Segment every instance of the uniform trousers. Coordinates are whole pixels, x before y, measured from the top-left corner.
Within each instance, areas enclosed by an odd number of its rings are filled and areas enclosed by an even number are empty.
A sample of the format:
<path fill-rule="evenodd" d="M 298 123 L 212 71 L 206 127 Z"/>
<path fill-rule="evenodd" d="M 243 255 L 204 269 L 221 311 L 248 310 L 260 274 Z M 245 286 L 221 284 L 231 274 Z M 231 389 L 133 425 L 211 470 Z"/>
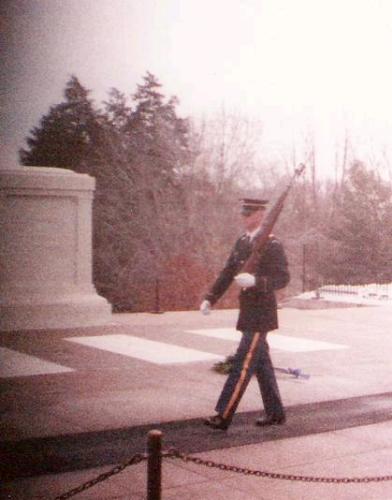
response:
<path fill-rule="evenodd" d="M 217 413 L 230 423 L 244 393 L 253 374 L 256 375 L 266 415 L 273 418 L 280 418 L 284 416 L 284 411 L 272 363 L 269 352 L 269 347 L 266 338 L 268 332 L 242 332 L 242 337 L 234 357 L 231 371 L 225 383 L 215 408 Z"/>

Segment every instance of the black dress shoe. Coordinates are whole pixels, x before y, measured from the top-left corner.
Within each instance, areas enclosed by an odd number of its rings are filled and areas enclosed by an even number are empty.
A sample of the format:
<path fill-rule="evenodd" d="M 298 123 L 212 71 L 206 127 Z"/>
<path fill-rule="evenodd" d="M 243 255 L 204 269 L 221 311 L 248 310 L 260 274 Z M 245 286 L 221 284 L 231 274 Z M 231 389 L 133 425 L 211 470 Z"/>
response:
<path fill-rule="evenodd" d="M 264 426 L 281 425 L 285 423 L 286 422 L 286 418 L 283 414 L 282 416 L 276 417 L 271 416 L 269 417 L 264 417 L 256 420 L 256 425 L 259 426 Z"/>
<path fill-rule="evenodd" d="M 217 416 L 209 417 L 208 419 L 204 420 L 204 424 L 214 429 L 225 430 L 229 427 L 229 423 L 222 417 L 219 415 L 215 415 Z"/>

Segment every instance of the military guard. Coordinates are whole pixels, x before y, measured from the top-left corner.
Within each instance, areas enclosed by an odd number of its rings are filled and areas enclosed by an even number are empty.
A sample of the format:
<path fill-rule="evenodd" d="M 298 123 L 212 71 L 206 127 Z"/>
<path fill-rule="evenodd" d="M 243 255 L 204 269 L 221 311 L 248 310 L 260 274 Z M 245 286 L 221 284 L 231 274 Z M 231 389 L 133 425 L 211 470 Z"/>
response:
<path fill-rule="evenodd" d="M 241 272 L 241 268 L 252 252 L 252 241 L 258 233 L 266 212 L 267 200 L 245 198 L 241 202 L 241 211 L 245 232 L 237 241 L 222 271 L 201 304 L 200 309 L 203 314 L 208 314 L 211 308 L 225 292 L 234 280 L 241 290 L 239 297 L 239 315 L 236 328 L 242 332 L 242 337 L 234 357 L 232 369 L 227 378 L 215 408 L 217 414 L 205 420 L 205 424 L 215 429 L 226 430 L 229 426 L 252 375 L 256 375 L 260 390 L 266 416 L 257 420 L 256 425 L 262 426 L 283 424 L 286 419 L 267 343 L 267 332 L 278 328 L 277 307 L 275 291 L 286 287 L 290 279 L 286 256 L 281 243 L 271 234 L 261 254 L 254 274 Z"/>

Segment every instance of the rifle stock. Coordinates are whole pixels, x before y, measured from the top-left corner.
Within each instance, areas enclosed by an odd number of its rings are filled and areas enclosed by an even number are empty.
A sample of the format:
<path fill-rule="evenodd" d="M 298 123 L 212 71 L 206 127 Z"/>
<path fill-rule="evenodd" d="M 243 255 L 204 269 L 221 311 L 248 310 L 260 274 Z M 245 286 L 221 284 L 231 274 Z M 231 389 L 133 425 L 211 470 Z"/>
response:
<path fill-rule="evenodd" d="M 286 197 L 291 189 L 295 179 L 305 170 L 305 165 L 301 163 L 296 169 L 288 185 L 281 195 L 278 198 L 267 214 L 258 233 L 257 234 L 254 239 L 254 243 L 251 255 L 245 263 L 241 271 L 242 272 L 246 272 L 252 274 L 256 271 L 258 261 L 263 250 L 268 240 L 272 230 L 283 208 Z"/>

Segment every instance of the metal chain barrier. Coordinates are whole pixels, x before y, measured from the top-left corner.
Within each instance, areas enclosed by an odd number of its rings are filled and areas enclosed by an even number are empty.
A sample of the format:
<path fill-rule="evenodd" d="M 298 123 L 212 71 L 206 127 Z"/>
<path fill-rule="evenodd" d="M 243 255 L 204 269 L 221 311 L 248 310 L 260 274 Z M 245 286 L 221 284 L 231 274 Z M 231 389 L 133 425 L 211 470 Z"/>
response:
<path fill-rule="evenodd" d="M 227 465 L 222 463 L 218 463 L 211 460 L 205 460 L 201 458 L 184 454 L 173 448 L 165 452 L 163 456 L 180 459 L 186 462 L 190 462 L 212 468 L 216 468 L 225 471 L 235 472 L 241 474 L 282 480 L 297 481 L 321 483 L 363 483 L 387 481 L 392 481 L 392 475 L 378 476 L 352 477 L 340 477 L 342 478 L 330 477 L 304 476 L 300 475 L 279 473 L 249 469 L 236 466 Z"/>
<path fill-rule="evenodd" d="M 147 459 L 147 454 L 142 454 L 138 453 L 140 454 L 136 454 L 125 462 L 116 466 L 110 470 L 97 476 L 97 477 L 84 483 L 81 485 L 58 496 L 56 496 L 54 500 L 65 500 L 82 492 L 92 487 L 97 484 L 106 480 L 112 476 L 117 474 L 121 472 L 129 466 L 137 464 Z"/>
<path fill-rule="evenodd" d="M 179 459 L 187 463 L 190 462 L 195 464 L 226 471 L 238 473 L 250 476 L 262 477 L 272 479 L 318 483 L 331 483 L 338 484 L 379 482 L 392 480 L 392 475 L 355 477 L 334 477 L 308 476 L 292 474 L 279 473 L 252 469 L 229 465 L 185 454 L 172 447 L 167 451 L 160 452 L 160 435 L 159 431 L 150 431 L 149 453 L 141 454 L 135 454 L 132 458 L 89 481 L 67 492 L 56 497 L 54 500 L 65 500 L 86 490 L 97 484 L 106 480 L 112 476 L 121 472 L 130 465 L 134 465 L 148 459 L 149 463 L 148 486 L 148 500 L 161 499 L 160 471 L 161 465 L 161 458 Z M 155 436 L 152 432 L 156 432 Z"/>

